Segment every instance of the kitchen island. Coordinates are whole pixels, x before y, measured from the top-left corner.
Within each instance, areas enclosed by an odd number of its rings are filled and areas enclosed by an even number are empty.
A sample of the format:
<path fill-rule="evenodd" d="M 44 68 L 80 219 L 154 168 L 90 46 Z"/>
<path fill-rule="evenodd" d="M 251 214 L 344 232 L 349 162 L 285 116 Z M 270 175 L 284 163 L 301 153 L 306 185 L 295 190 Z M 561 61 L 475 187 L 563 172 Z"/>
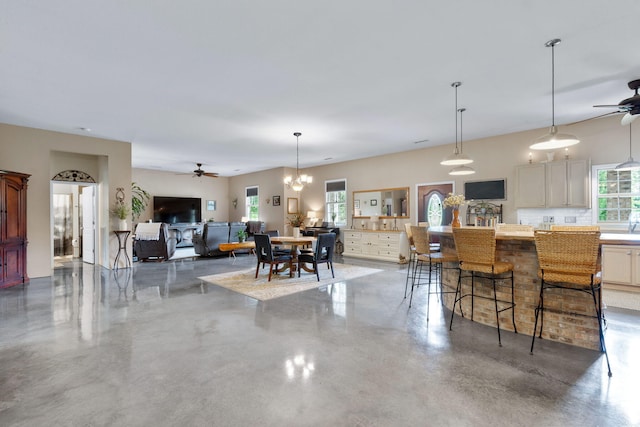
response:
<path fill-rule="evenodd" d="M 514 266 L 514 279 L 515 319 L 519 333 L 532 335 L 540 289 L 540 281 L 537 276 L 538 264 L 533 232 L 497 232 L 496 237 L 496 259 L 511 262 Z M 590 295 L 568 290 L 557 289 L 545 292 L 545 305 L 566 313 L 545 312 L 543 338 L 592 349 L 600 349 L 599 332 L 597 320 L 590 316 L 594 315 L 593 301 Z M 495 311 L 493 300 L 493 291 L 490 280 L 476 280 L 475 294 L 485 296 L 492 299 L 476 298 L 474 308 L 474 321 L 495 327 Z M 640 246 L 640 236 L 627 234 L 601 233 L 601 244 Z M 431 235 L 439 239 L 442 251 L 456 252 L 451 227 L 445 227 L 433 227 L 429 229 Z M 442 281 L 445 287 L 455 290 L 458 278 L 458 269 L 444 269 Z M 500 328 L 514 331 L 510 312 L 502 312 L 500 316 Z M 510 300 L 510 290 L 506 281 L 501 281 L 505 286 L 498 290 L 498 299 Z M 466 318 L 470 318 L 471 308 L 471 298 L 465 298 L 462 302 Z M 443 294 L 444 303 L 450 310 L 453 306 L 454 293 Z M 462 294 L 471 293 L 470 279 L 462 279 Z M 456 314 L 461 314 L 457 307 Z"/>

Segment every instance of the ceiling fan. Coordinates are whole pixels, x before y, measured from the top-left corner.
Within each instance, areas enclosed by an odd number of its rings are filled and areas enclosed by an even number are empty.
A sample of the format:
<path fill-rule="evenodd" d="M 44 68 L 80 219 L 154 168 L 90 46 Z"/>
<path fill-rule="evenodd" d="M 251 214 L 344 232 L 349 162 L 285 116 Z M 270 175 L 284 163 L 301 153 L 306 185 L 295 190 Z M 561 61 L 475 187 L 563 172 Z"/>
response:
<path fill-rule="evenodd" d="M 617 108 L 618 111 L 611 112 L 598 117 L 601 117 L 612 114 L 625 113 L 621 121 L 622 125 L 627 125 L 634 121 L 640 113 L 640 96 L 638 92 L 640 85 L 640 79 L 629 81 L 628 85 L 629 89 L 634 90 L 635 94 L 631 97 L 622 100 L 616 105 L 594 105 L 594 107 L 613 108 Z"/>
<path fill-rule="evenodd" d="M 206 172 L 205 171 L 201 169 L 202 163 L 196 163 L 197 167 L 198 168 L 193 171 L 193 177 L 200 177 L 205 176 L 213 178 L 217 178 L 218 177 L 218 173 L 214 173 Z"/>

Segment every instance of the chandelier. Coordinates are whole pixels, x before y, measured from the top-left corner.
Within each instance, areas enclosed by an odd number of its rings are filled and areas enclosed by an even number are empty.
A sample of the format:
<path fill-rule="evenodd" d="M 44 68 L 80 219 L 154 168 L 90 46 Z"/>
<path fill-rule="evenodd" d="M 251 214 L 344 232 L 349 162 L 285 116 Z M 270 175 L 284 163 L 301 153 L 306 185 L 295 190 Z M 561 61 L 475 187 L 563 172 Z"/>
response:
<path fill-rule="evenodd" d="M 302 175 L 299 174 L 299 136 L 301 136 L 301 132 L 294 132 L 293 134 L 296 138 L 296 175 L 295 180 L 291 175 L 284 177 L 284 183 L 287 187 L 292 189 L 297 192 L 301 192 L 306 184 L 311 184 L 313 180 L 312 176 L 304 174 Z"/>

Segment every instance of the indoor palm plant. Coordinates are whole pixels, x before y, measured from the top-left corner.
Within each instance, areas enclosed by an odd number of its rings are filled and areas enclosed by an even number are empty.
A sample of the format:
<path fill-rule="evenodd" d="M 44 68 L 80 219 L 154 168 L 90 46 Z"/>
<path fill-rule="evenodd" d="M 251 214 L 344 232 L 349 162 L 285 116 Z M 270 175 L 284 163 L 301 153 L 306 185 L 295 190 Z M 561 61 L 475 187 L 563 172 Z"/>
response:
<path fill-rule="evenodd" d="M 134 222 L 144 211 L 150 200 L 150 194 L 133 181 L 131 185 L 132 197 L 132 205 L 131 209 Z"/>

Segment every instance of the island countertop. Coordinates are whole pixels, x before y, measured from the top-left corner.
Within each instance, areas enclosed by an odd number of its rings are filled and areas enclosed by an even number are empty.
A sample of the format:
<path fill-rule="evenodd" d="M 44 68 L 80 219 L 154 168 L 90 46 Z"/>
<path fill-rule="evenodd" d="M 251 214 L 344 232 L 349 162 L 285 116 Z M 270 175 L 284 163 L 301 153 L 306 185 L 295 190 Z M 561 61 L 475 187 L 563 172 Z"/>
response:
<path fill-rule="evenodd" d="M 640 234 L 602 232 L 600 238 L 601 244 L 612 245 L 636 245 L 640 246 Z M 500 232 L 496 231 L 496 240 L 511 240 L 534 241 L 534 232 Z M 429 233 L 435 236 L 452 236 L 452 228 L 448 226 L 429 227 Z"/>

